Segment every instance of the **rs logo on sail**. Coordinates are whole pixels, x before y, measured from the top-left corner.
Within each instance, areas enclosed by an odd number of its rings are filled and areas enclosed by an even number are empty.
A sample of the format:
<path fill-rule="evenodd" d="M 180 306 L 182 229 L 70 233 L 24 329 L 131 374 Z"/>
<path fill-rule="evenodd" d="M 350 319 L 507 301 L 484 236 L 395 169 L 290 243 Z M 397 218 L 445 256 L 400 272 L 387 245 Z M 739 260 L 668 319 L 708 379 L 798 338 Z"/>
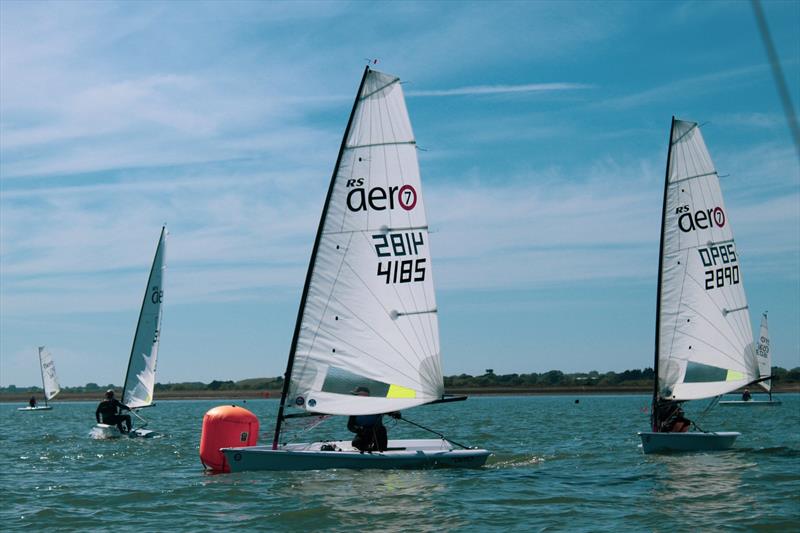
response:
<path fill-rule="evenodd" d="M 686 232 L 690 232 L 696 229 L 708 229 L 716 227 L 720 228 L 724 227 L 726 220 L 725 213 L 721 207 L 716 207 L 708 209 L 701 209 L 692 213 L 688 205 L 684 205 L 676 208 L 676 214 L 680 215 L 678 219 L 678 225 L 681 231 Z"/>
<path fill-rule="evenodd" d="M 413 186 L 408 184 L 400 186 L 389 186 L 388 189 L 380 186 L 370 188 L 368 192 L 364 187 L 364 178 L 347 179 L 346 186 L 350 190 L 347 195 L 346 201 L 348 209 L 354 212 L 365 211 L 369 208 L 378 211 L 395 209 L 396 205 L 407 211 L 413 210 L 417 202 L 417 193 Z"/>

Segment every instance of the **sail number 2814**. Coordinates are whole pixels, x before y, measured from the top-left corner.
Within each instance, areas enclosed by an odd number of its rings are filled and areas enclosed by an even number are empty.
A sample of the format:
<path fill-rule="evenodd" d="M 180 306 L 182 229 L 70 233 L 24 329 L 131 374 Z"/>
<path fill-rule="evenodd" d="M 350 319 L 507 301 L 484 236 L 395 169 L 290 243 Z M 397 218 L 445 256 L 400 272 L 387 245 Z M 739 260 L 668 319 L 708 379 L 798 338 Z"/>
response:
<path fill-rule="evenodd" d="M 704 275 L 705 290 L 710 290 L 740 283 L 740 277 L 737 258 L 735 248 L 733 242 L 719 245 L 710 245 L 698 249 L 705 270 Z"/>
<path fill-rule="evenodd" d="M 377 275 L 384 278 L 386 284 L 393 283 L 401 283 L 420 282 L 425 280 L 426 266 L 426 258 L 414 257 L 419 255 L 424 243 L 424 232 L 404 232 L 402 233 L 384 233 L 372 235 L 374 249 L 379 259 L 377 266 Z"/>

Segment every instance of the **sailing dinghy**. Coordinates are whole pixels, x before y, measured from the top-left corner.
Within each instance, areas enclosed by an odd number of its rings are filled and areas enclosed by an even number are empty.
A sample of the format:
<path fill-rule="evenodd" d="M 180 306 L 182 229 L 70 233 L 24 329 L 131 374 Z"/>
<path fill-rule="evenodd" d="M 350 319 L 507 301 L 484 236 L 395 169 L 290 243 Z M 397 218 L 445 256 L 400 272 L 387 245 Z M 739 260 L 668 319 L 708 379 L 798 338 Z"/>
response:
<path fill-rule="evenodd" d="M 38 349 L 40 366 L 44 395 L 45 406 L 36 405 L 18 408 L 17 411 L 43 411 L 52 410 L 52 406 L 46 403 L 56 396 L 60 391 L 60 386 L 57 379 L 51 352 L 45 350 L 45 346 L 40 346 Z"/>
<path fill-rule="evenodd" d="M 639 433 L 644 453 L 679 451 L 705 451 L 731 448 L 739 432 L 708 432 L 701 430 L 685 432 L 689 425 L 680 407 L 683 402 L 717 397 L 753 383 L 759 379 L 747 301 L 744 289 L 741 268 L 728 214 L 723 201 L 719 180 L 697 123 L 677 120 L 673 117 L 669 144 L 663 202 L 657 302 L 653 400 L 651 417 L 652 431 Z"/>
<path fill-rule="evenodd" d="M 166 229 L 164 225 L 161 231 L 144 296 L 134 337 L 125 380 L 121 402 L 131 408 L 131 413 L 144 424 L 138 428 L 133 428 L 127 437 L 151 437 L 156 434 L 151 430 L 145 429 L 147 422 L 136 410 L 153 406 L 153 395 L 155 384 L 156 368 L 162 317 L 164 292 L 163 287 L 165 264 Z M 98 438 L 113 438 L 122 436 L 116 426 L 104 424 L 96 424 L 92 434 Z"/>
<path fill-rule="evenodd" d="M 491 452 L 461 446 L 443 437 L 439 439 L 390 440 L 386 451 L 361 453 L 348 441 L 281 443 L 282 423 L 295 416 L 370 415 L 399 411 L 422 405 L 446 401 L 441 367 L 437 311 L 432 274 L 428 230 L 414 139 L 399 78 L 366 68 L 362 77 L 333 172 L 311 256 L 292 341 L 272 445 L 221 448 L 231 472 L 249 470 L 299 470 L 341 468 L 364 469 L 430 468 L 444 466 L 481 467 Z M 350 394 L 359 388 L 363 395 Z"/>
<path fill-rule="evenodd" d="M 769 400 L 738 400 L 720 401 L 718 405 L 725 406 L 774 406 L 783 404 L 780 400 L 773 400 L 772 396 L 771 387 L 771 357 L 768 327 L 767 312 L 763 312 L 762 316 L 759 341 L 756 350 L 756 355 L 758 364 L 760 381 L 758 383 L 769 395 Z"/>

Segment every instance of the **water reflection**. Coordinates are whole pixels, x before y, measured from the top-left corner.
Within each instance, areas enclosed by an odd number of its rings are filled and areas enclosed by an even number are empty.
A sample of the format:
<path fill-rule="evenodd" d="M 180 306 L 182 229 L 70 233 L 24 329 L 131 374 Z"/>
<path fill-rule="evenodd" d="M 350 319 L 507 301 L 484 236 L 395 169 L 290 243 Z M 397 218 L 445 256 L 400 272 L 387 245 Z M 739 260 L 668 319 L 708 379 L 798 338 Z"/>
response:
<path fill-rule="evenodd" d="M 305 515 L 310 509 L 314 509 L 342 529 L 366 527 L 371 523 L 391 524 L 391 529 L 410 529 L 419 530 L 419 517 L 424 516 L 442 515 L 441 507 L 435 505 L 438 495 L 444 496 L 447 490 L 449 473 L 436 471 L 391 471 L 369 470 L 360 471 L 338 470 L 286 474 L 286 480 L 293 479 L 288 491 L 298 507 Z M 460 516 L 446 516 L 446 529 L 458 529 L 469 525 Z M 290 518 L 284 514 L 279 521 Z"/>
<path fill-rule="evenodd" d="M 721 516 L 734 521 L 749 514 L 756 503 L 756 497 L 743 480 L 743 474 L 749 469 L 757 466 L 755 462 L 747 461 L 745 454 L 733 450 L 728 452 L 703 454 L 684 454 L 652 456 L 654 462 L 659 463 L 653 491 L 654 513 L 660 518 L 659 523 L 681 525 L 687 529 L 694 528 L 699 524 L 708 524 L 715 523 L 722 526 L 726 521 Z"/>

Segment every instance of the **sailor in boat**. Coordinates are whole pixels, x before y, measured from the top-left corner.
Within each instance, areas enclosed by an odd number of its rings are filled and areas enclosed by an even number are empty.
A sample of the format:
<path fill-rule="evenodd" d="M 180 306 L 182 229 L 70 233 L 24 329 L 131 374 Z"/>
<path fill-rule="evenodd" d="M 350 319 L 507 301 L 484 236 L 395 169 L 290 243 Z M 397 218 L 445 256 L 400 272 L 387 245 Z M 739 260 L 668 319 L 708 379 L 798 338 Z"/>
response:
<path fill-rule="evenodd" d="M 123 404 L 114 397 L 114 391 L 110 389 L 105 392 L 105 399 L 99 403 L 96 412 L 96 422 L 111 425 L 116 425 L 121 433 L 129 433 L 132 427 L 130 415 L 122 415 L 120 411 L 125 410 L 131 411 L 129 407 Z M 123 421 L 125 424 L 125 428 L 123 428 Z"/>
<path fill-rule="evenodd" d="M 388 437 L 387 432 L 382 420 L 383 414 L 377 414 L 375 415 L 355 415 L 349 417 L 347 426 L 348 430 L 356 434 L 352 442 L 353 447 L 363 452 L 386 451 L 388 444 Z M 368 388 L 364 386 L 357 386 L 350 394 L 361 396 L 369 396 L 370 392 Z M 398 419 L 402 417 L 399 412 L 387 413 L 393 418 Z"/>
<path fill-rule="evenodd" d="M 658 418 L 661 422 L 658 428 L 653 429 L 658 432 L 673 432 L 678 433 L 687 432 L 690 428 L 692 422 L 684 416 L 685 414 L 681 407 L 679 402 L 670 402 L 663 403 L 658 406 L 659 414 Z"/>
<path fill-rule="evenodd" d="M 750 401 L 751 399 L 751 394 L 748 388 L 745 388 L 745 389 L 742 395 L 742 401 Z"/>
<path fill-rule="evenodd" d="M 31 396 L 31 397 L 29 400 L 29 405 L 31 408 L 35 408 L 37 405 L 37 401 L 35 397 L 36 396 Z"/>

